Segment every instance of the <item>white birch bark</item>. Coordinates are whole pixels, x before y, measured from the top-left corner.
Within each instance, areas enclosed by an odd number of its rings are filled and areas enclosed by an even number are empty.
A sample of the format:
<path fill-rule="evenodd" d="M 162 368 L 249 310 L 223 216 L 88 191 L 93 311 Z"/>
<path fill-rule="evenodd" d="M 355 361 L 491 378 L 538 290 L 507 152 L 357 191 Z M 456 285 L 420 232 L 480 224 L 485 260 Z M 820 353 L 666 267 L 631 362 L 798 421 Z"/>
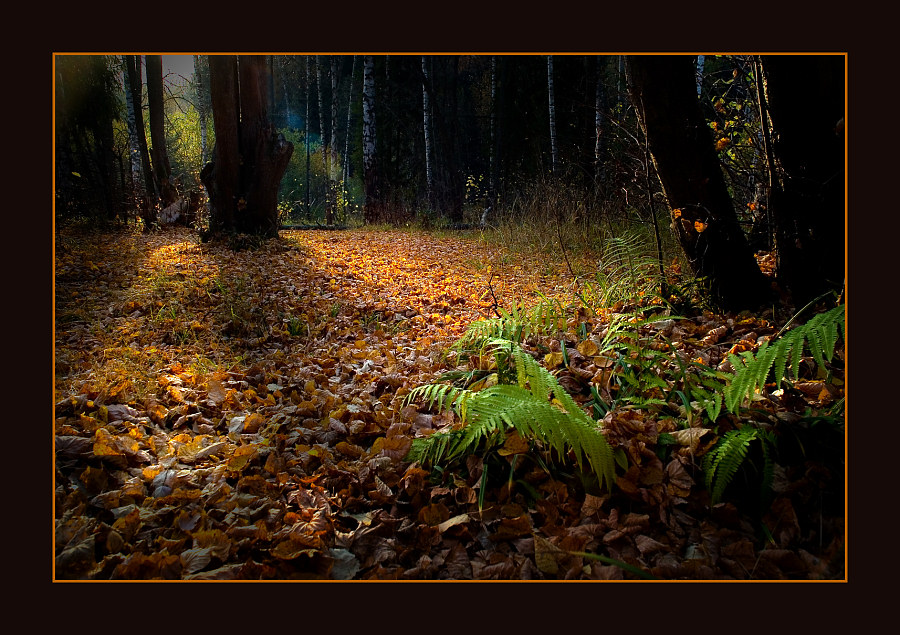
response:
<path fill-rule="evenodd" d="M 553 55 L 547 57 L 548 92 L 549 108 L 550 139 L 551 145 L 551 170 L 554 174 L 557 169 L 558 156 L 556 132 L 555 103 L 553 80 Z"/>
<path fill-rule="evenodd" d="M 143 192 L 143 184 L 140 147 L 137 135 L 134 106 L 128 73 L 123 71 L 123 76 L 126 102 L 127 112 L 127 119 L 129 142 L 129 156 L 132 181 L 134 192 L 139 194 Z"/>
<path fill-rule="evenodd" d="M 343 156 L 342 173 L 342 179 L 345 184 L 349 179 L 349 168 L 350 164 L 349 157 L 349 145 L 351 134 L 351 118 L 353 107 L 353 88 L 358 56 L 353 56 L 353 60 L 349 85 L 348 95 L 347 122 Z"/>
<path fill-rule="evenodd" d="M 366 194 L 367 220 L 373 220 L 377 215 L 375 210 L 370 209 L 375 203 L 375 187 L 376 171 L 375 154 L 376 132 L 375 93 L 374 56 L 365 56 L 364 61 L 363 94 L 363 156 L 364 178 L 366 186 Z"/>
<path fill-rule="evenodd" d="M 426 199 L 428 207 L 431 208 L 433 204 L 432 199 L 434 189 L 433 174 L 433 169 L 431 161 L 432 146 L 431 111 L 431 107 L 427 83 L 429 79 L 426 56 L 422 56 L 421 60 L 422 70 L 424 78 L 422 90 L 423 94 L 423 123 L 425 142 L 426 186 Z"/>

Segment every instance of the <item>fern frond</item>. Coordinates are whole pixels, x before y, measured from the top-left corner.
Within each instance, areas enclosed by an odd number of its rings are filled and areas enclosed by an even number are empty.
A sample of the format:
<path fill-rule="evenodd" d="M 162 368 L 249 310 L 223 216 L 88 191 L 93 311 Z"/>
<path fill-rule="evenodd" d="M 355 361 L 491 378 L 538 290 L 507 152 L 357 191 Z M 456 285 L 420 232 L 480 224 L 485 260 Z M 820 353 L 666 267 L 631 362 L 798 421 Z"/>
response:
<path fill-rule="evenodd" d="M 583 468 L 585 461 L 607 486 L 611 487 L 615 479 L 615 460 L 611 449 L 598 426 L 559 384 L 555 377 L 519 346 L 508 340 L 490 339 L 485 348 L 496 356 L 505 356 L 515 367 L 517 384 L 498 384 L 476 392 L 445 385 L 429 385 L 416 388 L 407 397 L 406 402 L 422 399 L 427 406 L 456 412 L 465 425 L 458 431 L 434 434 L 424 439 L 415 440 L 409 456 L 417 460 L 448 461 L 471 452 L 483 444 L 489 447 L 505 438 L 505 431 L 516 430 L 524 437 L 534 439 L 546 444 L 563 457 L 569 449 L 573 451 L 579 468 Z"/>
<path fill-rule="evenodd" d="M 762 344 L 756 353 L 744 352 L 740 356 L 730 355 L 729 359 L 735 370 L 731 384 L 725 388 L 725 404 L 729 411 L 734 412 L 744 399 L 766 383 L 771 375 L 779 385 L 788 375 L 788 365 L 790 378 L 799 378 L 799 370 L 804 347 L 808 347 L 818 365 L 823 365 L 832 360 L 838 340 L 839 332 L 844 333 L 845 326 L 845 307 L 841 305 L 827 312 L 818 314 L 801 326 L 797 327 L 775 340 Z"/>
<path fill-rule="evenodd" d="M 714 448 L 705 455 L 702 466 L 705 476 L 706 487 L 711 493 L 711 502 L 714 506 L 719 502 L 726 488 L 730 483 L 746 456 L 751 442 L 758 437 L 758 429 L 748 426 L 728 431 Z"/>

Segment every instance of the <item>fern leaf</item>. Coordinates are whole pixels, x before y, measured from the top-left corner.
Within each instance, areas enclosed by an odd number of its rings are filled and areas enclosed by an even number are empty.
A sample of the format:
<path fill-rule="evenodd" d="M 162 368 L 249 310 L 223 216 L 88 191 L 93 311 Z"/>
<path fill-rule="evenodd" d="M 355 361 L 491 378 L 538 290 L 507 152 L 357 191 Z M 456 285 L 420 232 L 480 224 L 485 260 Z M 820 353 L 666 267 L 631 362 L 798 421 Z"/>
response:
<path fill-rule="evenodd" d="M 747 454 L 751 441 L 758 437 L 758 429 L 746 426 L 745 427 L 727 432 L 721 439 L 718 445 L 704 457 L 703 466 L 707 489 L 711 491 L 711 501 L 714 506 L 719 502 L 726 488 L 730 483 Z"/>
<path fill-rule="evenodd" d="M 735 370 L 731 383 L 725 390 L 725 406 L 733 413 L 743 400 L 766 382 L 771 375 L 778 384 L 789 374 L 794 379 L 799 378 L 800 365 L 805 345 L 809 348 L 817 364 L 824 365 L 826 360 L 832 360 L 838 339 L 838 331 L 845 334 L 845 320 L 844 307 L 841 305 L 827 312 L 816 315 L 805 324 L 795 328 L 776 340 L 764 343 L 755 354 L 748 352 L 742 353 L 740 357 L 734 355 L 728 356 Z"/>

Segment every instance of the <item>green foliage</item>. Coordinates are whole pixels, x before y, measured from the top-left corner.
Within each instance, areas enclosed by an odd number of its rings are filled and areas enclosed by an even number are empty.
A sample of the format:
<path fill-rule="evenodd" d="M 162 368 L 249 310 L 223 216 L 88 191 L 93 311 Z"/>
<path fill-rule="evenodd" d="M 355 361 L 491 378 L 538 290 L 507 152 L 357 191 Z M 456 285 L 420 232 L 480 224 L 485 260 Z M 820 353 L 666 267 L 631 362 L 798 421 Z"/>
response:
<path fill-rule="evenodd" d="M 477 321 L 470 325 L 463 337 L 454 346 L 455 351 L 477 348 L 484 342 L 491 339 L 501 339 L 518 343 L 532 335 L 543 335 L 555 333 L 558 329 L 559 321 L 565 317 L 565 309 L 559 300 L 553 300 L 542 296 L 541 302 L 529 309 L 518 306 L 508 310 L 498 307 L 499 318 Z"/>
<path fill-rule="evenodd" d="M 587 294 L 584 299 L 585 303 L 594 306 L 611 307 L 620 302 L 624 303 L 637 299 L 653 296 L 660 288 L 659 263 L 648 238 L 639 231 L 627 231 L 619 235 L 606 238 L 603 243 L 603 253 L 593 280 L 585 283 Z"/>
<path fill-rule="evenodd" d="M 494 355 L 499 369 L 515 370 L 515 384 L 499 384 L 477 391 L 444 384 L 433 384 L 417 387 L 407 397 L 407 403 L 421 399 L 427 407 L 441 411 L 452 410 L 465 425 L 460 429 L 452 432 L 434 434 L 424 439 L 415 439 L 408 459 L 434 463 L 447 462 L 480 449 L 487 451 L 503 443 L 508 431 L 515 430 L 525 438 L 547 444 L 563 457 L 571 450 L 579 467 L 583 469 L 585 460 L 603 482 L 610 488 L 615 478 L 615 466 L 612 451 L 596 424 L 575 402 L 550 373 L 520 347 L 509 340 L 493 339 L 487 343 L 487 350 Z"/>
<path fill-rule="evenodd" d="M 771 485 L 774 468 L 774 463 L 771 457 L 775 439 L 769 434 L 753 426 L 746 425 L 738 429 L 730 430 L 722 436 L 716 446 L 705 455 L 702 464 L 706 486 L 711 494 L 711 504 L 717 504 L 743 463 L 754 440 L 759 440 L 762 449 L 763 461 L 761 494 L 765 494 Z"/>
<path fill-rule="evenodd" d="M 736 355 L 728 356 L 735 371 L 731 382 L 724 390 L 726 406 L 730 412 L 735 412 L 745 398 L 762 386 L 771 375 L 779 385 L 784 378 L 789 364 L 791 376 L 796 379 L 799 375 L 799 368 L 804 345 L 807 345 L 814 359 L 821 367 L 833 357 L 839 334 L 844 336 L 845 312 L 843 304 L 827 312 L 818 314 L 805 324 L 795 328 L 776 340 L 763 343 L 755 354 L 749 351 Z"/>

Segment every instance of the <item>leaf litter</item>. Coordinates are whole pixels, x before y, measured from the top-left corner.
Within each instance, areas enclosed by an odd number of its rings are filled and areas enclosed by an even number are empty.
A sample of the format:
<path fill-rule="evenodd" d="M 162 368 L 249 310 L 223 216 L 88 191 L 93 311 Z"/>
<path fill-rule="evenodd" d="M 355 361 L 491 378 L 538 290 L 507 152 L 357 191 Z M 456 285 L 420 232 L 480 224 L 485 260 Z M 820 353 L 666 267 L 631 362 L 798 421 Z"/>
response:
<path fill-rule="evenodd" d="M 842 477 L 812 460 L 776 470 L 775 499 L 756 524 L 731 501 L 710 506 L 697 458 L 715 442 L 715 435 L 697 419 L 686 430 L 659 412 L 614 408 L 603 417 L 607 438 L 625 457 L 613 492 L 596 491 L 571 474 L 524 460 L 528 447 L 511 435 L 500 454 L 510 474 L 500 485 L 488 480 L 484 456 L 469 456 L 463 469 L 441 473 L 404 460 L 413 440 L 455 424 L 452 416 L 403 403 L 413 388 L 433 381 L 453 363 L 445 354 L 474 321 L 493 317 L 501 301 L 572 297 L 567 271 L 538 254 L 524 261 L 476 239 L 391 231 L 283 232 L 282 237 L 239 252 L 219 244 L 201 244 L 194 232 L 178 229 L 144 235 L 130 232 L 57 236 L 55 270 L 55 579 L 312 580 L 438 579 L 840 579 L 843 575 L 843 501 L 823 501 Z M 648 327 L 683 358 L 721 367 L 730 351 L 751 350 L 777 330 L 762 317 L 704 315 L 690 320 L 663 320 Z M 598 353 L 597 342 L 608 320 L 576 313 L 566 332 L 531 348 L 585 407 L 584 385 L 610 390 L 611 362 Z M 812 377 L 779 399 L 761 400 L 756 417 L 776 423 L 828 405 L 843 394 L 840 368 L 832 377 Z"/>

